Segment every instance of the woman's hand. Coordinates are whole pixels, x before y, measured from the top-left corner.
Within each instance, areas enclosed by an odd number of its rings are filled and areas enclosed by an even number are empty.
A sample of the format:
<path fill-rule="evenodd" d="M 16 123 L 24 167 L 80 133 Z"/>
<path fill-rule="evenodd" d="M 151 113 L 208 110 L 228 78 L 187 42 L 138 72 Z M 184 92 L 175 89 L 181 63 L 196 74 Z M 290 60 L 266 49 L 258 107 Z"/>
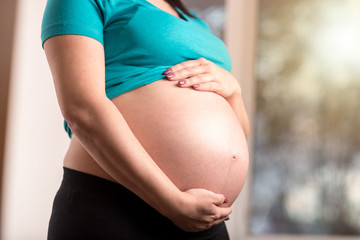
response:
<path fill-rule="evenodd" d="M 185 231 L 192 232 L 196 232 L 205 230 L 228 219 L 232 211 L 230 207 L 221 206 L 228 202 L 227 198 L 220 194 L 216 194 L 210 191 L 203 189 L 197 188 L 193 188 L 195 189 L 190 189 L 184 192 L 182 198 L 179 202 L 175 203 L 175 207 L 171 210 L 174 210 L 168 216 L 173 223 Z"/>
<path fill-rule="evenodd" d="M 220 67 L 214 63 L 204 58 L 198 58 L 200 59 L 186 61 L 173 66 L 164 72 L 169 80 L 174 81 L 178 81 L 178 85 L 181 87 L 192 87 L 196 90 L 201 91 L 209 91 L 214 92 L 220 95 L 226 99 L 228 99 L 237 94 L 241 93 L 241 88 L 239 84 L 232 74 L 226 70 Z"/>

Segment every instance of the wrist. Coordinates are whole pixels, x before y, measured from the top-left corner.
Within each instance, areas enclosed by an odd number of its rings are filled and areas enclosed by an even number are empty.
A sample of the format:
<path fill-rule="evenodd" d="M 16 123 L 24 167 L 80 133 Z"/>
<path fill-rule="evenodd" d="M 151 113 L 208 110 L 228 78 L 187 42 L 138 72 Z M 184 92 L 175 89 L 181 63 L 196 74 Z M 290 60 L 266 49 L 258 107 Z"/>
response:
<path fill-rule="evenodd" d="M 179 190 L 165 196 L 163 196 L 163 198 L 160 204 L 160 208 L 158 211 L 163 215 L 170 219 L 174 219 L 175 218 L 181 214 L 181 210 L 184 210 L 186 207 L 187 198 L 186 197 L 186 193 L 182 191 Z"/>
<path fill-rule="evenodd" d="M 194 203 L 192 198 L 190 194 L 185 191 L 180 191 L 178 195 L 172 200 L 174 201 L 169 202 L 168 208 L 165 216 L 172 220 L 178 219 L 182 219 L 185 216 L 189 217 L 193 211 L 193 207 Z"/>
<path fill-rule="evenodd" d="M 235 100 L 243 98 L 242 97 L 242 92 L 240 87 L 238 87 L 231 95 L 225 98 L 227 101 L 231 101 Z"/>

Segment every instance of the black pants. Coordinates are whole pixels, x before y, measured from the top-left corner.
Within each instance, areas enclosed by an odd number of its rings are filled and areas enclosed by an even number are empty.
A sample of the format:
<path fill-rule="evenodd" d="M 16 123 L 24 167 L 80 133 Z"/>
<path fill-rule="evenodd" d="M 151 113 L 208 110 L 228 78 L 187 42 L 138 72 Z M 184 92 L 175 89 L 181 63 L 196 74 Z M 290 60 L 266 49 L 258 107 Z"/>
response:
<path fill-rule="evenodd" d="M 101 178 L 64 167 L 64 175 L 60 188 L 55 196 L 48 232 L 48 240 L 115 240 L 206 240 L 228 240 L 229 238 L 226 227 L 224 223 L 215 226 L 210 229 L 196 233 L 191 233 L 183 231 L 141 199 L 130 191 L 121 185 Z"/>

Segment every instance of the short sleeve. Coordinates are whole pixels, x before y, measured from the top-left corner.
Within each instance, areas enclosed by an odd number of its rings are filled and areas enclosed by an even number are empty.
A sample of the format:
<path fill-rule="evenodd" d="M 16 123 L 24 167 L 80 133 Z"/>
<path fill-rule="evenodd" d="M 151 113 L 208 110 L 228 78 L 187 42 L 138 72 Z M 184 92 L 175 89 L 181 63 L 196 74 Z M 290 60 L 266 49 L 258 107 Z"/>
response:
<path fill-rule="evenodd" d="M 56 35 L 70 34 L 74 34 L 87 36 L 97 40 L 103 44 L 104 14 L 103 8 L 97 0 L 47 0 L 45 10 L 43 16 L 41 28 L 41 33 L 42 49 L 45 41 L 49 38 Z"/>

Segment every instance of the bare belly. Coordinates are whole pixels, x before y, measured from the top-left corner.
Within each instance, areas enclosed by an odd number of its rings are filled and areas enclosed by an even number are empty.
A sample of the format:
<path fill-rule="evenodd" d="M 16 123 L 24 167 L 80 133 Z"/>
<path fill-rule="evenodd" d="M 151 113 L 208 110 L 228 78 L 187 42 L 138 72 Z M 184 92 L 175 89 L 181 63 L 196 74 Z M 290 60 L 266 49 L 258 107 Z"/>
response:
<path fill-rule="evenodd" d="M 197 91 L 191 88 L 179 88 L 174 81 L 160 80 L 115 97 L 112 100 L 124 117 L 134 134 L 148 153 L 179 189 L 184 190 L 191 188 L 203 188 L 223 194 L 229 198 L 228 206 L 232 204 L 242 189 L 248 170 L 248 146 L 241 125 L 232 109 L 225 99 L 214 93 Z M 66 155 L 64 165 L 105 178 L 112 180 L 95 162 L 91 157 L 81 146 L 73 134 L 69 150 Z"/>

